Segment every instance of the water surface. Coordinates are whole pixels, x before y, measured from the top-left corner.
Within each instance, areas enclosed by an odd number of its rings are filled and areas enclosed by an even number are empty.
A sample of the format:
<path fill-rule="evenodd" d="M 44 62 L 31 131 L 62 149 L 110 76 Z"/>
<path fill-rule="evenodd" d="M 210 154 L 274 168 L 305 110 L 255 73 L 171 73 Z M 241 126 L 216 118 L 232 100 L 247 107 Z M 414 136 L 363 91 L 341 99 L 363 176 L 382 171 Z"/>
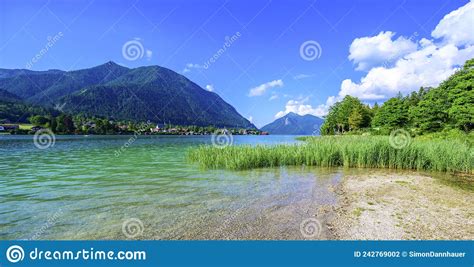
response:
<path fill-rule="evenodd" d="M 139 136 L 137 140 L 124 147 L 131 136 L 58 136 L 54 146 L 43 150 L 34 147 L 33 136 L 0 136 L 0 151 L 2 158 L 0 165 L 0 239 L 125 239 L 129 238 L 148 239 L 303 239 L 299 226 L 303 220 L 313 217 L 323 208 L 332 206 L 338 201 L 334 189 L 348 170 L 299 167 L 272 168 L 243 171 L 203 170 L 185 160 L 186 151 L 191 147 L 211 143 L 211 136 Z M 297 142 L 294 136 L 234 136 L 234 144 L 272 144 Z M 125 221 L 140 221 L 138 234 L 125 235 L 122 228 Z M 324 230 L 319 238 L 331 238 Z"/>

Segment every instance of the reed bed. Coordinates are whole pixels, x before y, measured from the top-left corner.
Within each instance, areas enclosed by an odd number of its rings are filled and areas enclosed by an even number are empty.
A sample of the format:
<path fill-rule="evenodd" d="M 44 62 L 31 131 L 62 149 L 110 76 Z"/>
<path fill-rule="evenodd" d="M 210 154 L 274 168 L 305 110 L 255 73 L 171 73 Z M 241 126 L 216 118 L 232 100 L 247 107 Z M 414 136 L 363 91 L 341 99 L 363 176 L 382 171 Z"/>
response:
<path fill-rule="evenodd" d="M 422 140 L 414 139 L 406 147 L 399 149 L 392 147 L 387 136 L 326 136 L 306 138 L 304 144 L 284 145 L 229 146 L 222 148 L 211 146 L 200 146 L 189 151 L 188 158 L 191 162 L 196 162 L 202 167 L 208 169 L 222 169 L 239 170 L 264 167 L 292 166 L 299 166 L 304 165 L 309 166 L 332 167 L 340 166 L 362 168 L 379 168 L 423 170 L 445 172 L 459 172 L 473 174 L 474 170 L 473 150 L 469 144 L 456 140 Z"/>

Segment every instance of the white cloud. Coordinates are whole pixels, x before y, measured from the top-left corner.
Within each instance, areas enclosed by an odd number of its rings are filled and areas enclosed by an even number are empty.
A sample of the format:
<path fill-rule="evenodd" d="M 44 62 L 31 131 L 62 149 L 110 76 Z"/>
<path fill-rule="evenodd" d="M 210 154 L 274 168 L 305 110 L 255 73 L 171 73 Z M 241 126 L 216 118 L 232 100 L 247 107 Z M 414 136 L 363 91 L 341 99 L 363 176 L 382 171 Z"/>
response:
<path fill-rule="evenodd" d="M 473 32 L 474 0 L 466 5 L 450 13 L 443 18 L 432 33 L 432 37 L 439 39 L 431 40 L 424 38 L 416 42 L 417 49 L 406 54 L 397 59 L 392 66 L 388 67 L 383 65 L 374 66 L 358 82 L 347 79 L 342 82 L 340 92 L 332 98 L 339 100 L 346 95 L 356 96 L 363 100 L 381 100 L 395 96 L 398 92 L 407 93 L 417 90 L 422 86 L 436 86 L 452 74 L 467 60 L 474 57 L 474 36 Z M 365 61 L 373 56 L 359 52 L 356 57 L 351 50 L 351 59 L 356 63 L 366 66 L 369 61 L 373 64 L 374 60 Z M 386 35 L 390 37 L 390 47 L 401 38 L 392 41 L 393 34 Z M 360 38 L 355 40 L 367 40 L 374 37 L 365 37 L 368 39 Z M 383 59 L 382 54 L 378 54 L 377 59 Z M 396 51 L 408 51 L 402 49 Z M 403 42 L 409 39 L 405 38 Z"/>
<path fill-rule="evenodd" d="M 215 89 L 213 85 L 212 84 L 208 84 L 207 86 L 206 84 L 206 89 L 211 92 L 213 92 Z"/>
<path fill-rule="evenodd" d="M 353 63 L 357 64 L 356 70 L 367 70 L 374 66 L 378 65 L 385 62 L 394 61 L 407 54 L 417 50 L 417 44 L 408 38 L 401 36 L 394 40 L 391 39 L 396 34 L 390 31 L 380 32 L 377 36 L 357 38 L 351 43 L 349 58 Z"/>
<path fill-rule="evenodd" d="M 182 72 L 185 73 L 191 72 L 193 68 L 194 69 L 203 69 L 204 67 L 204 66 L 199 64 L 193 63 L 187 63 L 185 67 Z"/>
<path fill-rule="evenodd" d="M 247 118 L 249 122 L 253 123 L 253 118 L 254 117 L 250 116 Z"/>
<path fill-rule="evenodd" d="M 250 89 L 248 96 L 250 97 L 263 95 L 267 90 L 272 88 L 275 87 L 281 87 L 283 86 L 283 82 L 280 78 L 279 80 L 274 80 L 260 85 L 256 87 Z"/>
<path fill-rule="evenodd" d="M 298 74 L 294 76 L 293 79 L 298 80 L 299 80 L 303 79 L 312 77 L 315 75 L 302 74 Z"/>
<path fill-rule="evenodd" d="M 268 100 L 271 101 L 275 100 L 279 98 L 279 95 L 277 94 L 272 94 Z"/>
<path fill-rule="evenodd" d="M 457 67 L 462 64 L 468 59 L 474 57 L 474 45 L 464 49 L 460 49 L 452 44 L 439 47 L 433 44 L 431 44 L 398 60 L 393 68 L 376 67 L 371 69 L 366 76 L 356 83 L 349 79 L 344 80 L 341 85 L 341 89 L 339 96 L 351 95 L 366 100 L 385 99 L 394 96 L 399 92 L 406 93 L 412 92 L 422 86 L 436 86 L 456 71 Z"/>
<path fill-rule="evenodd" d="M 308 97 L 301 100 L 289 100 L 286 105 L 284 111 L 280 111 L 275 115 L 275 119 L 280 118 L 291 112 L 301 115 L 311 114 L 312 115 L 316 116 L 321 117 L 327 114 L 327 110 L 328 106 L 326 104 L 320 105 L 313 109 L 312 105 L 311 105 L 307 103 L 309 99 Z"/>
<path fill-rule="evenodd" d="M 446 15 L 439 23 L 433 31 L 431 35 L 435 38 L 443 38 L 446 42 L 454 44 L 458 46 L 467 45 L 472 45 L 474 42 L 474 1 L 471 0 L 468 4 Z"/>

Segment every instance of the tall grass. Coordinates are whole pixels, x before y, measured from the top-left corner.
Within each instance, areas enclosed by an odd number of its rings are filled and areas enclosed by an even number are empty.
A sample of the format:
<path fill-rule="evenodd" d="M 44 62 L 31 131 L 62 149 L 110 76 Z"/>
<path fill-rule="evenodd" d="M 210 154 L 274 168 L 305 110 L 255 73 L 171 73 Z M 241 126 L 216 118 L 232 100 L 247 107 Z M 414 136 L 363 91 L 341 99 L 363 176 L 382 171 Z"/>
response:
<path fill-rule="evenodd" d="M 188 157 L 192 162 L 196 162 L 202 167 L 212 169 L 225 169 L 238 170 L 263 167 L 269 167 L 299 165 L 330 167 L 338 166 L 364 168 L 380 168 L 425 170 L 445 172 L 460 172 L 472 174 L 474 162 L 473 157 L 474 151 L 467 143 L 455 140 L 421 140 L 415 139 L 406 147 L 399 149 L 392 147 L 387 136 L 326 136 L 324 137 L 312 137 L 305 139 L 305 144 L 265 146 L 261 145 L 253 146 L 230 146 L 223 148 L 208 146 L 200 146 L 189 151 Z"/>

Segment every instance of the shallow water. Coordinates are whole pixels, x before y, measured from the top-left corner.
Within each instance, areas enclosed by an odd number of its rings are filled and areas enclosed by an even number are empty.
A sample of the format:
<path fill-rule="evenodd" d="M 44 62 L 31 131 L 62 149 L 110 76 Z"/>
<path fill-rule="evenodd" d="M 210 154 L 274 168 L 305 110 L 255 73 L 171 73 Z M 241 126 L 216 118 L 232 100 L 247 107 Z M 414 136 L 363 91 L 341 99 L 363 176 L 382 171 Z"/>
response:
<path fill-rule="evenodd" d="M 192 164 L 187 163 L 185 157 L 187 149 L 194 146 L 211 143 L 211 136 L 140 136 L 120 153 L 116 153 L 131 136 L 57 136 L 55 145 L 42 151 L 34 146 L 32 136 L 0 136 L 0 151 L 2 158 L 0 165 L 0 239 L 258 239 L 304 239 L 299 227 L 304 220 L 312 217 L 325 207 L 334 205 L 338 199 L 333 189 L 345 176 L 361 172 L 353 170 L 289 167 L 243 171 L 203 170 Z M 268 144 L 297 142 L 294 136 L 234 136 L 234 144 Z M 324 219 L 320 219 L 324 229 L 317 238 L 330 238 L 329 232 L 325 231 Z"/>

